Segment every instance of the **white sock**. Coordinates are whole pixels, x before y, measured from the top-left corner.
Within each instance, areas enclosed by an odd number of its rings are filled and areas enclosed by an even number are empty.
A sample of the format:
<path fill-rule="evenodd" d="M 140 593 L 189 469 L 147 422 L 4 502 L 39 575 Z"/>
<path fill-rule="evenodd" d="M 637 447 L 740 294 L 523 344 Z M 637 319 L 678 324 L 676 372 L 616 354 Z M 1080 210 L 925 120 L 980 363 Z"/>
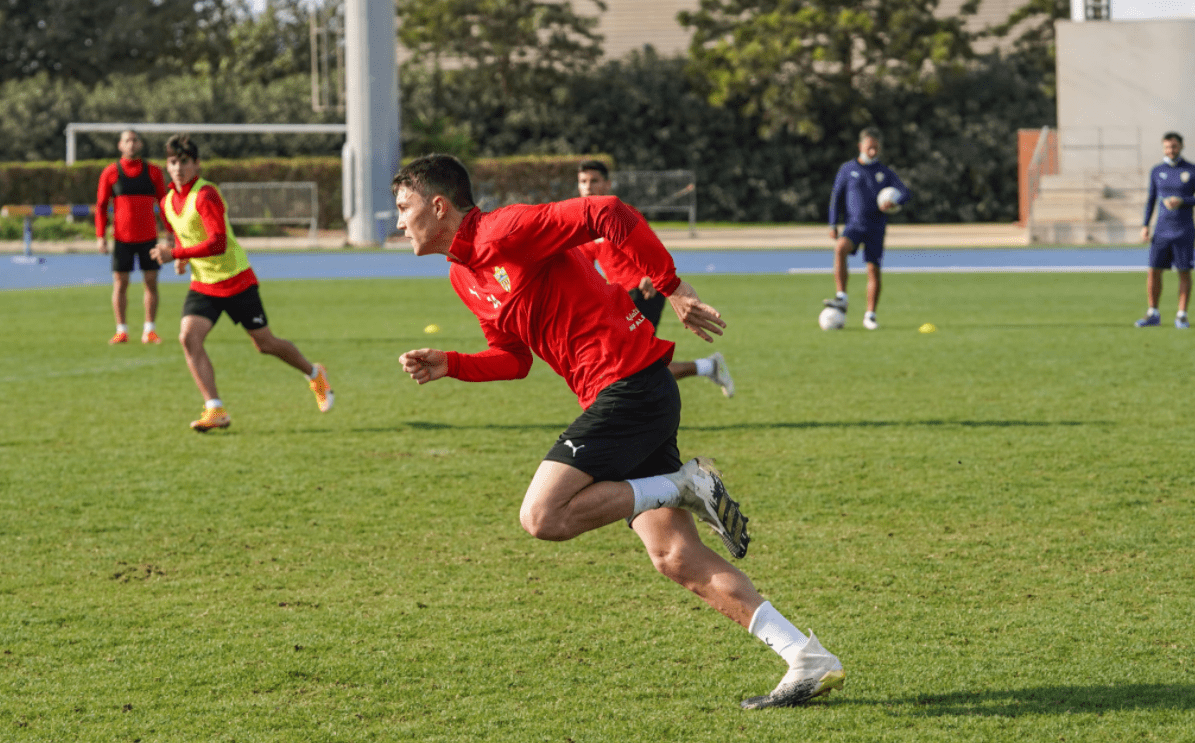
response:
<path fill-rule="evenodd" d="M 117 324 L 116 328 L 118 333 L 126 333 L 127 335 L 128 329 L 128 324 Z"/>
<path fill-rule="evenodd" d="M 867 311 L 869 312 L 865 312 L 865 318 L 874 320 L 875 318 L 876 320 L 876 313 L 872 311 Z"/>
<path fill-rule="evenodd" d="M 205 408 L 211 409 L 223 407 L 222 401 L 218 398 L 213 398 L 205 401 Z"/>
<path fill-rule="evenodd" d="M 673 507 L 679 499 L 679 489 L 673 481 L 663 475 L 643 478 L 628 480 L 634 492 L 634 511 L 632 518 L 648 510 L 664 507 Z"/>
<path fill-rule="evenodd" d="M 1187 312 L 1185 311 L 1179 310 L 1176 316 L 1181 319 L 1183 319 L 1187 318 Z"/>
<path fill-rule="evenodd" d="M 712 377 L 715 367 L 714 361 L 710 358 L 695 359 L 696 371 L 697 375 L 705 377 Z"/>
<path fill-rule="evenodd" d="M 1150 307 L 1147 312 L 1147 316 L 1156 316 L 1160 315 L 1159 310 L 1155 307 Z"/>
<path fill-rule="evenodd" d="M 750 622 L 749 631 L 779 654 L 790 666 L 794 663 L 796 655 L 808 643 L 808 638 L 776 610 L 769 602 L 765 601 L 756 611 Z"/>
<path fill-rule="evenodd" d="M 840 291 L 836 293 L 836 299 L 846 300 L 849 298 L 846 292 Z"/>
<path fill-rule="evenodd" d="M 311 373 L 305 376 L 310 380 L 315 380 L 318 375 L 318 368 L 314 363 Z"/>
<path fill-rule="evenodd" d="M 147 333 L 155 330 L 155 323 L 148 321 L 143 323 L 143 332 Z"/>

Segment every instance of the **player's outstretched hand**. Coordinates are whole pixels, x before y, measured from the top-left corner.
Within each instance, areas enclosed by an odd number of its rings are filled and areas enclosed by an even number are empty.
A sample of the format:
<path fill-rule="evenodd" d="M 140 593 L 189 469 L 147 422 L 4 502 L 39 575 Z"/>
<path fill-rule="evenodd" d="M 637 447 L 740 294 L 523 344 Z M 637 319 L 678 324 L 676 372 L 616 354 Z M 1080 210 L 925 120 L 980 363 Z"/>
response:
<path fill-rule="evenodd" d="M 408 373 L 412 379 L 421 385 L 445 377 L 448 371 L 447 360 L 447 355 L 444 351 L 425 348 L 406 352 L 400 356 L 399 360 L 404 372 Z"/>
<path fill-rule="evenodd" d="M 716 309 L 702 302 L 696 292 L 687 282 L 682 281 L 669 298 L 670 304 L 684 326 L 707 342 L 712 342 L 712 338 L 706 331 L 721 336 L 726 325 Z"/>
<path fill-rule="evenodd" d="M 163 244 L 159 244 L 150 250 L 150 256 L 161 265 L 173 260 L 173 251 L 170 246 Z"/>

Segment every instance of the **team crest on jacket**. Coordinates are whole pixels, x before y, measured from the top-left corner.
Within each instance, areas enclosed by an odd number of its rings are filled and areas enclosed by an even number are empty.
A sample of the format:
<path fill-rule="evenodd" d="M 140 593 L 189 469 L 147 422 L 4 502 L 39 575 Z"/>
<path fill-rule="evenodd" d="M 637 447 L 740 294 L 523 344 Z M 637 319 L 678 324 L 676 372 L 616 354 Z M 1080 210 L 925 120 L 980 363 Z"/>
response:
<path fill-rule="evenodd" d="M 1187 183 L 1190 179 L 1190 171 L 1183 171 L 1180 176 L 1180 180 L 1184 183 Z"/>
<path fill-rule="evenodd" d="M 504 267 L 498 265 L 493 272 L 495 278 L 505 291 L 510 292 L 511 284 L 509 277 Z"/>
<path fill-rule="evenodd" d="M 877 172 L 875 176 L 876 180 L 881 183 L 883 182 L 885 178 L 885 174 L 882 172 Z"/>

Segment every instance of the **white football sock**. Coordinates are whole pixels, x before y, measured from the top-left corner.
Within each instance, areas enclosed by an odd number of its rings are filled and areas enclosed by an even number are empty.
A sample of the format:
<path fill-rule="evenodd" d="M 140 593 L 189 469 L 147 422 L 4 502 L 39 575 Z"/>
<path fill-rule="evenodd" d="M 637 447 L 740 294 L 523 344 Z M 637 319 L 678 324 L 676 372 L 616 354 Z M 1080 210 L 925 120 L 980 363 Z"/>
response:
<path fill-rule="evenodd" d="M 143 332 L 147 333 L 155 330 L 155 322 L 148 321 L 143 323 Z"/>
<path fill-rule="evenodd" d="M 222 401 L 218 398 L 213 398 L 205 401 L 205 407 L 210 409 L 223 407 Z"/>
<path fill-rule="evenodd" d="M 118 333 L 126 333 L 127 335 L 128 329 L 128 324 L 117 324 L 116 328 Z"/>
<path fill-rule="evenodd" d="M 790 666 L 794 663 L 796 655 L 808 643 L 808 638 L 802 633 L 766 600 L 756 611 L 750 622 L 749 631 L 780 655 Z"/>
<path fill-rule="evenodd" d="M 836 299 L 846 300 L 849 298 L 846 292 L 840 291 L 836 293 Z"/>
<path fill-rule="evenodd" d="M 679 490 L 676 484 L 668 478 L 663 476 L 650 477 L 627 480 L 634 492 L 634 510 L 632 518 L 648 510 L 664 507 L 673 507 L 679 500 Z"/>
<path fill-rule="evenodd" d="M 696 368 L 696 372 L 697 376 L 710 377 L 713 375 L 715 367 L 713 359 L 709 358 L 701 358 L 694 361 Z"/>
<path fill-rule="evenodd" d="M 1179 310 L 1176 316 L 1181 319 L 1183 319 L 1187 318 L 1187 312 L 1185 311 Z"/>
<path fill-rule="evenodd" d="M 1147 313 L 1148 316 L 1155 316 L 1160 315 L 1159 310 L 1155 307 L 1149 307 Z"/>

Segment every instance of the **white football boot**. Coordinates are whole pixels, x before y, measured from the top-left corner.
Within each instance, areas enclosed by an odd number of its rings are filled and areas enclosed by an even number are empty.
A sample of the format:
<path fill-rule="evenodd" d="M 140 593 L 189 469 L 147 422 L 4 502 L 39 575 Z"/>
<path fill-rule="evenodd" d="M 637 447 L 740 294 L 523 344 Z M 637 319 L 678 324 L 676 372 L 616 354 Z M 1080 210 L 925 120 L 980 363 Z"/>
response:
<path fill-rule="evenodd" d="M 869 312 L 864 315 L 862 323 L 864 328 L 870 330 L 876 330 L 880 328 L 874 312 Z"/>
<path fill-rule="evenodd" d="M 824 649 L 811 630 L 808 642 L 799 652 L 794 661 L 775 689 L 770 694 L 750 698 L 740 702 L 743 709 L 758 709 L 770 707 L 791 707 L 801 705 L 816 697 L 828 694 L 832 689 L 842 689 L 846 674 L 838 658 Z"/>
<path fill-rule="evenodd" d="M 721 352 L 716 352 L 709 358 L 713 361 L 714 367 L 713 375 L 709 378 L 722 389 L 721 390 L 725 397 L 730 398 L 734 397 L 735 386 L 727 365 Z"/>
<path fill-rule="evenodd" d="M 698 457 L 688 461 L 681 469 L 674 473 L 663 475 L 676 484 L 680 494 L 677 507 L 690 511 L 703 521 L 709 524 L 721 538 L 730 553 L 737 558 L 744 558 L 751 538 L 746 530 L 747 517 L 742 515 L 737 504 L 729 496 L 721 479 L 721 472 L 713 466 L 713 459 Z"/>

